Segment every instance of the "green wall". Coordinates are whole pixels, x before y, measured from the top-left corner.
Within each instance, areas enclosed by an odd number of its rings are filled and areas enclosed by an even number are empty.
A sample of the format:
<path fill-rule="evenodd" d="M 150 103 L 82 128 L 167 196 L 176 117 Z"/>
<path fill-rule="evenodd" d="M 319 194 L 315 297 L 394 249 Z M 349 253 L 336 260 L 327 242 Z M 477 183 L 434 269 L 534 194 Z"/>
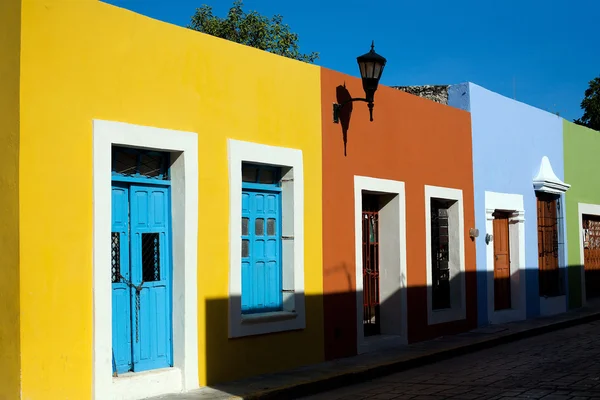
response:
<path fill-rule="evenodd" d="M 600 132 L 580 126 L 565 120 L 563 123 L 564 157 L 565 182 L 572 186 L 566 193 L 566 210 L 568 257 L 569 307 L 576 308 L 582 305 L 582 291 L 581 272 L 583 267 L 580 258 L 580 249 L 578 203 L 596 204 L 600 205 Z"/>

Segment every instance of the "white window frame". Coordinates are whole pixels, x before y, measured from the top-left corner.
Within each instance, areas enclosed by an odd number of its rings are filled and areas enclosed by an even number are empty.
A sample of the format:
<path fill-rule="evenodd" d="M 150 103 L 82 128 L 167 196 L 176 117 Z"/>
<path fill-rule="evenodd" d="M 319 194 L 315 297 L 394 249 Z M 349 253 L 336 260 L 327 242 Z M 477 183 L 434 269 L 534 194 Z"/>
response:
<path fill-rule="evenodd" d="M 487 306 L 488 312 L 488 319 L 491 324 L 499 324 L 526 319 L 526 286 L 525 235 L 524 200 L 522 195 L 485 191 L 486 220 L 486 233 L 491 235 L 491 240 L 486 245 Z M 493 224 L 495 211 L 501 211 L 509 213 L 509 233 L 511 305 L 510 309 L 496 311 L 494 307 L 494 261 Z"/>
<path fill-rule="evenodd" d="M 463 191 L 459 189 L 425 185 L 425 209 L 426 231 L 426 258 L 427 290 L 428 324 L 431 325 L 466 319 L 465 266 L 465 247 L 464 240 L 465 236 L 464 225 L 464 214 Z M 451 262 L 450 267 L 450 288 L 451 306 L 449 309 L 437 310 L 432 310 L 432 273 L 431 244 L 431 198 L 456 201 L 455 205 L 457 208 L 457 227 L 458 237 L 453 237 L 450 231 L 450 247 L 449 247 Z M 457 289 L 461 292 L 457 295 L 453 292 Z M 456 262 L 452 261 L 453 258 L 459 260 Z M 456 278 L 458 274 L 458 283 L 456 283 Z"/>
<path fill-rule="evenodd" d="M 198 181 L 198 141 L 195 133 L 149 127 L 113 121 L 93 120 L 93 303 L 93 398 L 97 400 L 113 399 L 132 400 L 173 393 L 190 391 L 199 388 L 197 283 Z M 112 145 L 126 146 L 170 152 L 178 154 L 171 164 L 173 257 L 173 310 L 173 367 L 112 377 L 112 292 L 110 263 L 111 245 L 111 171 Z"/>
<path fill-rule="evenodd" d="M 354 176 L 355 259 L 357 334 L 357 352 L 361 354 L 391 344 L 407 344 L 407 304 L 406 213 L 405 182 L 361 176 Z M 367 341 L 364 335 L 363 316 L 363 282 L 362 225 L 362 192 L 396 195 L 394 199 L 380 211 L 380 231 L 384 231 L 380 236 L 380 253 L 386 252 L 389 254 L 380 256 L 380 273 L 381 335 L 370 337 Z M 393 250 L 399 250 L 395 255 Z"/>
<path fill-rule="evenodd" d="M 304 189 L 303 154 L 301 150 L 229 139 L 228 146 L 230 216 L 229 287 L 229 338 L 305 329 L 304 261 Z M 255 163 L 283 167 L 282 188 L 282 235 L 292 239 L 282 240 L 282 275 L 284 295 L 282 311 L 243 315 L 241 309 L 242 278 L 241 241 L 242 162 Z"/>
<path fill-rule="evenodd" d="M 582 203 L 578 203 L 578 224 L 579 242 L 580 272 L 581 286 L 582 306 L 587 305 L 586 290 L 585 274 L 584 263 L 584 245 L 583 226 L 582 222 L 583 215 L 589 215 L 600 216 L 600 205 L 594 204 Z"/>

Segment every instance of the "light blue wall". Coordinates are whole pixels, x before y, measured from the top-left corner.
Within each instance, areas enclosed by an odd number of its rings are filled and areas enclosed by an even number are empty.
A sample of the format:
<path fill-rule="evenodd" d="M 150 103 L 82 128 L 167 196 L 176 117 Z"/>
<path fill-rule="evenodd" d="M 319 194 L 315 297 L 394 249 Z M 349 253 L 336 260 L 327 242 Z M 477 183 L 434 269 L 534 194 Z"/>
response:
<path fill-rule="evenodd" d="M 475 204 L 475 218 L 480 234 L 476 241 L 476 254 L 478 277 L 478 319 L 480 326 L 488 323 L 487 291 L 486 276 L 486 245 L 485 240 L 486 230 L 485 191 L 490 191 L 523 195 L 525 212 L 526 283 L 527 291 L 526 302 L 527 318 L 538 316 L 540 312 L 538 281 L 537 203 L 533 186 L 533 179 L 537 174 L 543 156 L 548 156 L 553 169 L 558 178 L 564 179 L 562 119 L 552 114 L 497 94 L 472 83 L 452 85 L 449 90 L 449 105 L 470 111 L 472 120 L 473 155 Z M 562 235 L 564 254 L 560 255 L 559 267 L 564 268 L 566 264 L 566 247 L 564 200 L 564 195 L 561 201 L 563 218 Z M 568 290 L 567 274 L 563 272 L 565 291 Z"/>

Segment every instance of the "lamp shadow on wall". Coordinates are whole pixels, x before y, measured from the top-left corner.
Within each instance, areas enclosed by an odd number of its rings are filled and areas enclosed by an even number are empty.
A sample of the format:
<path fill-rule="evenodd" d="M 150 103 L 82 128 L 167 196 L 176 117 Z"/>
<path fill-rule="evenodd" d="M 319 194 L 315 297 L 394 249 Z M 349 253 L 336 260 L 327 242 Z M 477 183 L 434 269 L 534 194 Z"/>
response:
<path fill-rule="evenodd" d="M 353 108 L 353 103 L 349 102 L 352 98 L 351 94 L 347 89 L 345 84 L 336 87 L 336 100 L 338 104 L 342 104 L 348 102 L 340 109 L 339 116 L 339 120 L 341 127 L 342 131 L 342 135 L 344 150 L 344 156 L 348 155 L 347 154 L 347 137 L 350 124 L 350 121 Z"/>

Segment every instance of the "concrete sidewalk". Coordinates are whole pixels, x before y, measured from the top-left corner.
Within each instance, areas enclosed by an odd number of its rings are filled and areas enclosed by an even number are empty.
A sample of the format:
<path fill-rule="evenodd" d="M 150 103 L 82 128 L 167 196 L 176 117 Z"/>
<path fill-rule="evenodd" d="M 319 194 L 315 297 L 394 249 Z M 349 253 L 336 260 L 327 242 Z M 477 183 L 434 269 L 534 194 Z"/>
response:
<path fill-rule="evenodd" d="M 308 366 L 273 374 L 264 375 L 203 388 L 192 392 L 156 397 L 155 400 L 249 399 L 292 399 L 342 387 L 457 356 L 529 337 L 600 319 L 600 308 L 597 303 L 590 306 L 555 316 L 505 324 L 482 328 L 465 333 L 400 347 L 387 348 L 379 351 Z"/>

